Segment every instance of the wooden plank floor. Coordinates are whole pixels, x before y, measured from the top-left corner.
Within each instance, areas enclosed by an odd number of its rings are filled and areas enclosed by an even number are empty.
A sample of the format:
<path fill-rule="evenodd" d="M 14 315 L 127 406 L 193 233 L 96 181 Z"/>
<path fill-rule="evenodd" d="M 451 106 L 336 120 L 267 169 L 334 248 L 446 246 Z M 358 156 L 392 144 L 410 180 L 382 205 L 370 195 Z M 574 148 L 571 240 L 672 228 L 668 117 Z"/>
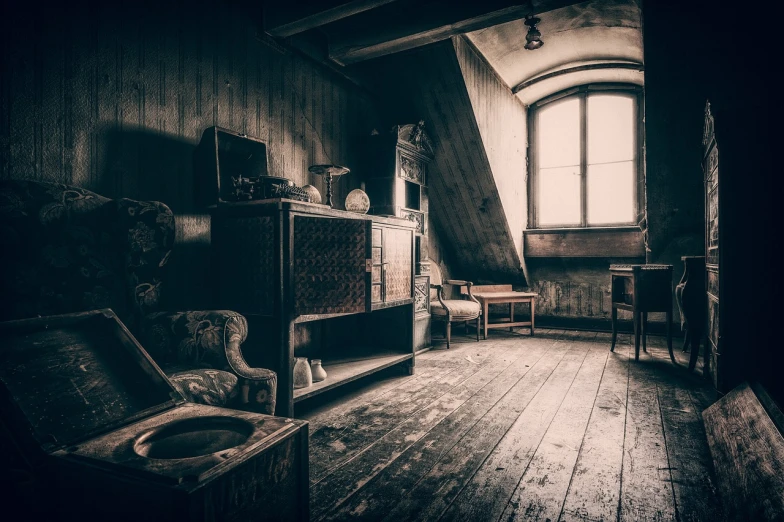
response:
<path fill-rule="evenodd" d="M 700 414 L 715 398 L 708 383 L 701 378 L 701 366 L 695 374 L 686 371 L 688 357 L 675 342 L 680 367 L 671 365 L 663 337 L 649 337 L 648 351 L 635 363 L 629 335 L 620 335 L 615 353 L 609 353 L 610 335 L 604 333 L 538 329 L 535 338 L 521 332 L 492 331 L 488 340 L 478 342 L 456 333 L 450 350 L 441 344 L 417 357 L 416 374 L 410 377 L 393 368 L 328 396 L 298 404 L 296 416 L 310 421 L 311 519 L 327 520 L 584 521 L 639 520 L 722 521 L 721 505 L 715 489 L 711 459 Z"/>

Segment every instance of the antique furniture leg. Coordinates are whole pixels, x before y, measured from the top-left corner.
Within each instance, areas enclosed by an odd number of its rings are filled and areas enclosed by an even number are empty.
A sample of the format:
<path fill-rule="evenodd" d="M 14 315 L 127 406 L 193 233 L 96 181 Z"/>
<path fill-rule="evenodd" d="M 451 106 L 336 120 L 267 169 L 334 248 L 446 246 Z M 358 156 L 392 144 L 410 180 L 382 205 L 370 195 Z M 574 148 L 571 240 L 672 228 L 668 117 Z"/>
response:
<path fill-rule="evenodd" d="M 684 343 L 684 347 L 686 346 L 686 342 L 690 341 L 691 347 L 690 345 L 691 352 L 689 362 L 689 371 L 694 370 L 699 355 L 700 343 L 700 336 L 694 335 L 694 328 L 687 328 L 685 336 L 686 336 L 686 340 Z"/>
<path fill-rule="evenodd" d="M 489 305 L 486 299 L 483 303 L 483 312 L 484 320 L 483 318 L 484 330 L 484 339 L 487 340 L 488 328 L 488 311 Z"/>
<path fill-rule="evenodd" d="M 515 303 L 511 301 L 510 306 L 510 323 L 514 323 L 514 307 Z M 509 331 L 512 332 L 513 332 L 514 328 L 510 326 Z"/>
<path fill-rule="evenodd" d="M 611 352 L 614 352 L 614 348 L 616 343 L 617 335 L 617 308 L 613 305 L 611 312 L 612 335 L 611 348 Z"/>
<path fill-rule="evenodd" d="M 480 317 L 477 317 L 476 320 L 476 338 L 478 342 L 480 339 Z"/>
<path fill-rule="evenodd" d="M 448 318 L 446 325 L 446 331 L 447 349 L 451 348 L 450 347 L 451 335 L 451 322 Z"/>
<path fill-rule="evenodd" d="M 667 345 L 670 357 L 672 363 L 678 365 L 674 356 L 672 344 L 672 329 L 671 325 L 672 321 L 672 312 L 671 307 L 666 313 L 666 323 Z"/>
<path fill-rule="evenodd" d="M 633 326 L 635 342 L 635 361 L 639 360 L 640 342 L 640 319 L 641 313 L 634 310 L 633 315 L 634 317 L 633 322 Z"/>
<path fill-rule="evenodd" d="M 530 336 L 534 336 L 534 326 L 535 304 L 535 299 L 532 298 L 530 301 L 530 311 L 531 319 Z"/>
<path fill-rule="evenodd" d="M 648 316 L 648 312 L 642 312 L 641 330 L 642 342 L 642 348 L 643 352 L 647 353 L 647 338 Z"/>

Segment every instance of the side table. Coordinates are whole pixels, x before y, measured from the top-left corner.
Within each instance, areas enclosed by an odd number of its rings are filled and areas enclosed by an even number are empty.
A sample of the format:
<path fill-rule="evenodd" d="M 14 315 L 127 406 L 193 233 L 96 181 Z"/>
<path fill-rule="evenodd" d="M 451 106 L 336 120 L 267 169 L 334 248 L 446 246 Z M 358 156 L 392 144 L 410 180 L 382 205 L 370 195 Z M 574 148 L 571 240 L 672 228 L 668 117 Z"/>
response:
<path fill-rule="evenodd" d="M 672 310 L 672 279 L 673 265 L 654 264 L 646 265 L 610 265 L 611 278 L 612 334 L 611 351 L 614 351 L 617 335 L 617 310 L 621 309 L 633 312 L 633 319 L 635 343 L 635 360 L 639 359 L 640 339 L 642 335 L 643 350 L 647 352 L 646 340 L 647 328 L 647 312 L 666 312 L 666 326 L 667 344 L 672 364 L 677 364 L 673 353 L 671 332 Z"/>
<path fill-rule="evenodd" d="M 495 328 L 509 328 L 511 332 L 514 327 L 530 326 L 530 335 L 534 336 L 535 301 L 538 296 L 538 293 L 513 291 L 511 283 L 510 285 L 474 285 L 472 289 L 472 295 L 480 302 L 484 316 L 483 319 L 484 339 L 487 339 L 488 329 Z M 501 322 L 489 323 L 489 304 L 509 304 L 509 320 Z M 515 303 L 529 303 L 531 316 L 529 321 L 515 321 L 514 314 L 514 307 Z M 462 288 L 460 292 L 466 292 Z"/>

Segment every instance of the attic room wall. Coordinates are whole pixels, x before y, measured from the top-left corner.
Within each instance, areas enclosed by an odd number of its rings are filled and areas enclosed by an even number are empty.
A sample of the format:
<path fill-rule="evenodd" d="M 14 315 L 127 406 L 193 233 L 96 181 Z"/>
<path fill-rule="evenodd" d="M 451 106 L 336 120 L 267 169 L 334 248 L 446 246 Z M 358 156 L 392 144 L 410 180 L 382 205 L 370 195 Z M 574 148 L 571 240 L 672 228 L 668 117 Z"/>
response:
<path fill-rule="evenodd" d="M 375 105 L 368 95 L 322 67 L 291 52 L 282 53 L 260 42 L 255 36 L 258 4 L 217 1 L 186 3 L 129 4 L 117 5 L 113 2 L 70 3 L 41 10 L 39 4 L 14 2 L 14 12 L 6 2 L 2 16 L 2 73 L 0 77 L 0 178 L 54 181 L 77 185 L 110 197 L 159 200 L 169 205 L 177 215 L 178 241 L 170 263 L 167 297 L 178 297 L 170 306 L 204 307 L 210 304 L 200 283 L 208 280 L 209 220 L 193 206 L 192 153 L 205 128 L 217 125 L 268 141 L 270 175 L 288 177 L 300 186 L 312 182 L 324 195 L 323 179 L 307 174 L 308 165 L 329 162 L 351 166 L 354 162 L 353 138 L 377 126 Z M 348 175 L 337 180 L 334 201 L 342 206 L 346 193 L 360 184 L 356 176 Z"/>

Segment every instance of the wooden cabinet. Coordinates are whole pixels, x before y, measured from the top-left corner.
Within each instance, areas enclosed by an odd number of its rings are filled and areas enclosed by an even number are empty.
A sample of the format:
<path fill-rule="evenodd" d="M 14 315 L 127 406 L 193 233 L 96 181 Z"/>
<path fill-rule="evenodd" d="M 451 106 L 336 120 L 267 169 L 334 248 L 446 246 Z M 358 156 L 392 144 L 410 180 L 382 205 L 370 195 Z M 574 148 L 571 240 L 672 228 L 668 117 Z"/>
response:
<path fill-rule="evenodd" d="M 212 229 L 213 260 L 216 276 L 216 298 L 220 307 L 236 310 L 249 318 L 249 337 L 242 347 L 249 364 L 274 369 L 278 374 L 277 415 L 292 416 L 295 403 L 389 366 L 403 362 L 411 372 L 414 364 L 413 332 L 414 302 L 414 223 L 404 219 L 362 215 L 328 208 L 324 206 L 285 200 L 220 203 L 214 211 Z M 328 378 L 305 389 L 293 390 L 292 375 L 295 356 L 321 359 Z"/>
<path fill-rule="evenodd" d="M 416 224 L 415 235 L 415 256 L 417 276 L 427 275 L 430 271 L 428 259 L 428 221 L 429 203 L 427 189 L 428 166 L 433 158 L 433 149 L 429 138 L 424 129 L 424 121 L 417 124 L 410 124 L 393 127 L 389 133 L 370 136 L 364 148 L 365 152 L 361 167 L 366 179 L 366 189 L 371 202 L 371 213 L 377 215 L 390 215 L 404 218 Z M 417 315 L 416 323 L 417 331 L 417 350 L 430 345 L 430 315 L 420 311 Z M 424 305 L 429 311 L 429 291 L 423 294 L 428 303 Z"/>

